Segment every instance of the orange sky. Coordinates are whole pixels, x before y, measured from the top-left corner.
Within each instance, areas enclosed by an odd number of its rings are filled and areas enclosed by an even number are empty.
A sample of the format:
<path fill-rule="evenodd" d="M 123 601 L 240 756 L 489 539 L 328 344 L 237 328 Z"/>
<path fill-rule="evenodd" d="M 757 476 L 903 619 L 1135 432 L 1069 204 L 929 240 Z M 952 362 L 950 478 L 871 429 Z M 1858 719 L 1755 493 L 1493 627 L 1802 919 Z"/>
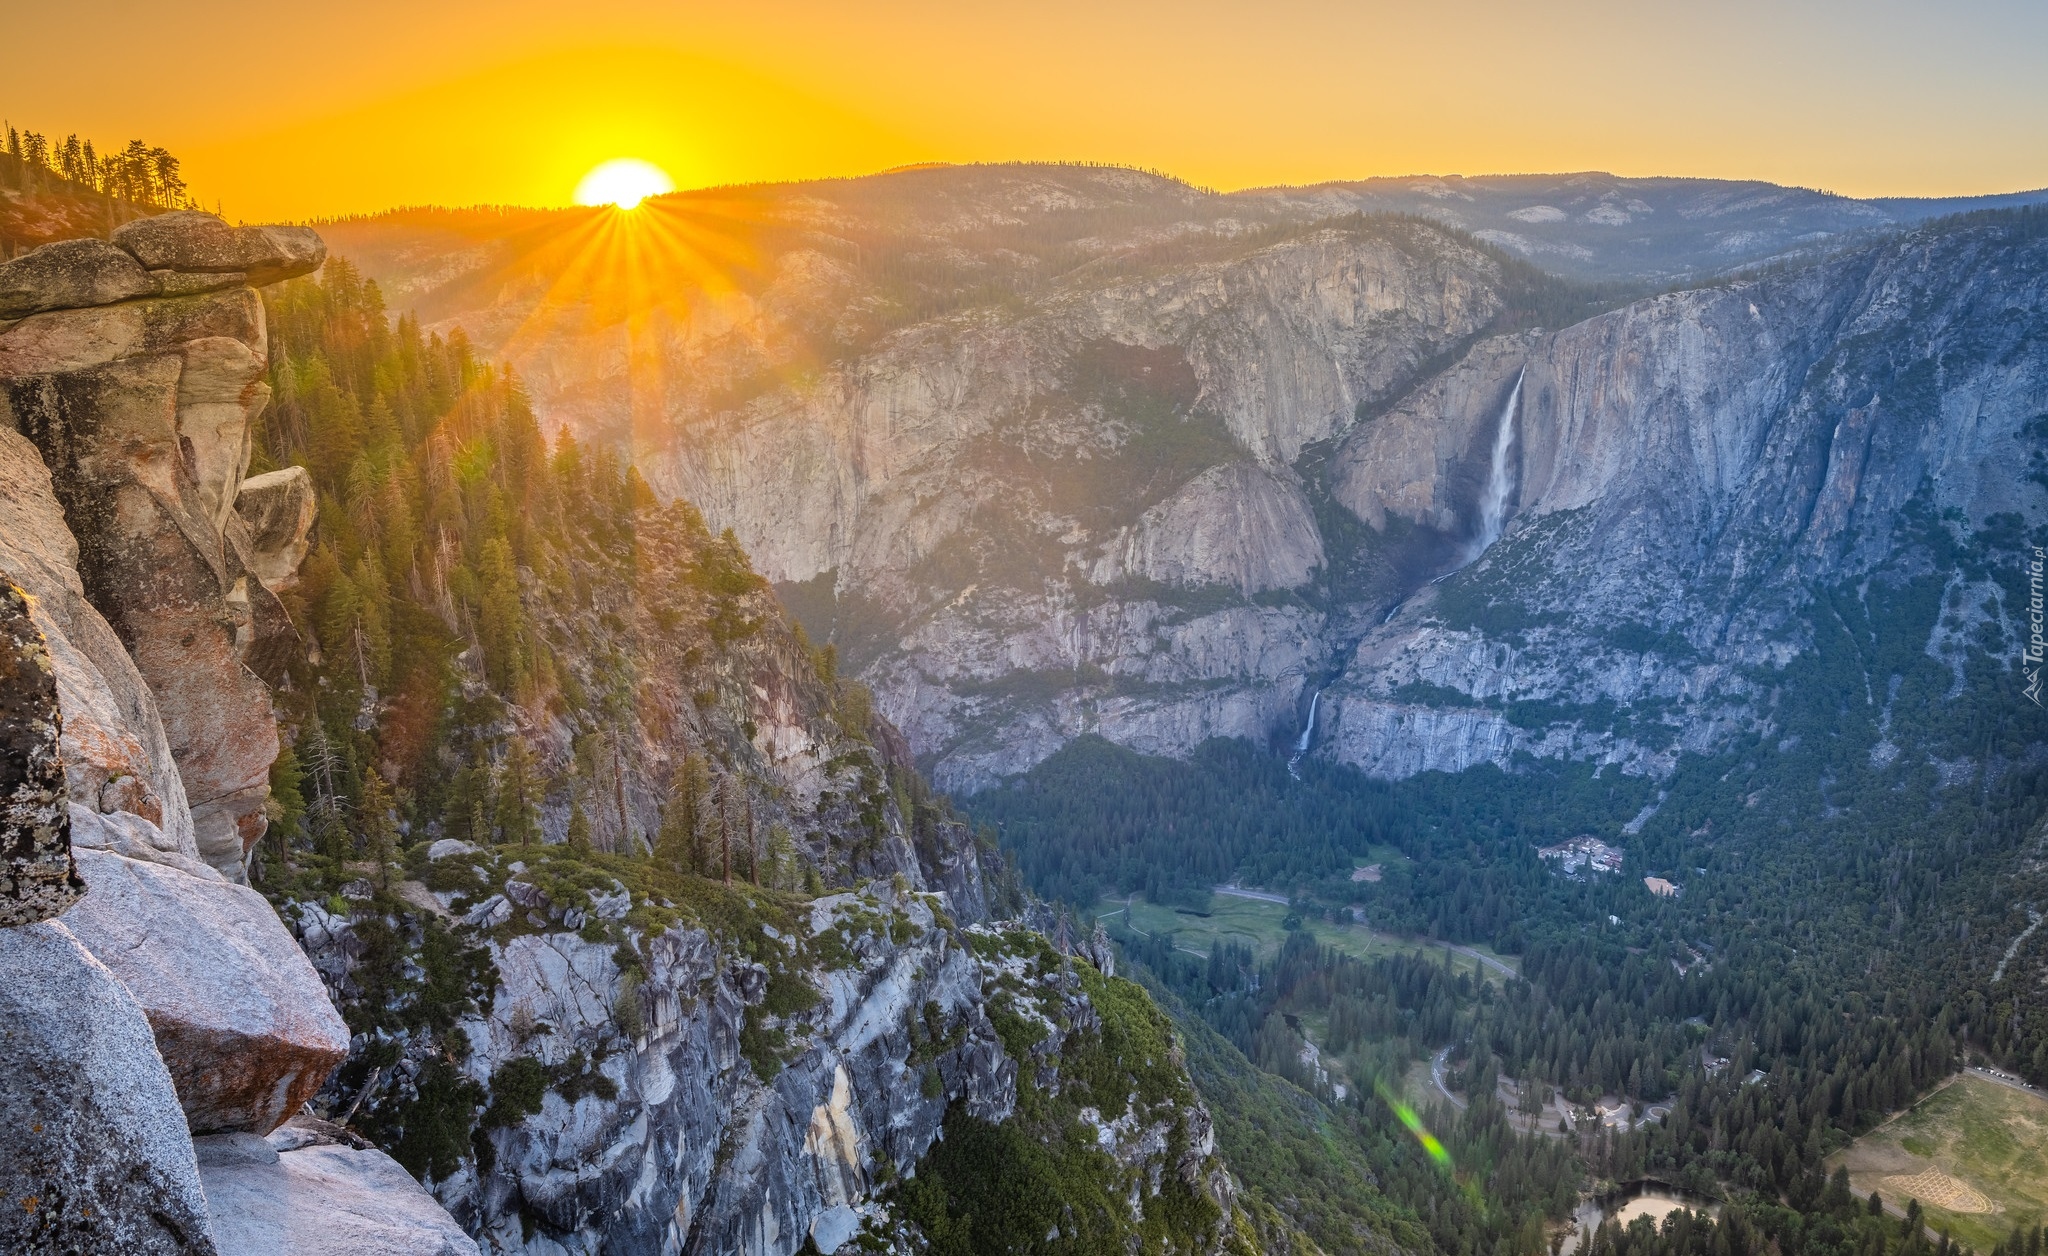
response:
<path fill-rule="evenodd" d="M 17 126 L 119 142 L 136 135 L 184 155 L 194 191 L 238 218 L 301 218 L 428 202 L 566 204 L 580 175 L 606 158 L 637 155 L 667 168 L 681 186 L 859 173 L 925 160 L 1077 159 L 1149 166 L 1220 188 L 1386 174 L 1604 169 L 1626 173 L 1756 177 L 1862 195 L 1965 194 L 2048 186 L 2048 5 L 2035 0 L 1774 0 L 1579 0 L 1383 3 L 1372 0 L 973 3 L 902 0 L 863 4 L 792 0 L 710 5 L 680 0 L 191 0 L 175 5 L 135 0 L 0 0 L 11 46 L 52 49 L 51 56 L 11 56 L 0 107 Z"/>

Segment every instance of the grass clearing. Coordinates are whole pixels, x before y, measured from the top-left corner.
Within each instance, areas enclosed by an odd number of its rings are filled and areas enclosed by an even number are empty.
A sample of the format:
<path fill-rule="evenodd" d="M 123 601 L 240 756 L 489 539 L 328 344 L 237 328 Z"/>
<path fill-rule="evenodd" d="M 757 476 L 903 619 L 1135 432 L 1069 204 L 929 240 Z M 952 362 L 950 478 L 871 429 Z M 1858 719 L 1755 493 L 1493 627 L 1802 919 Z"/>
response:
<path fill-rule="evenodd" d="M 1170 936 L 1176 948 L 1206 957 L 1216 941 L 1249 946 L 1260 961 L 1273 959 L 1285 939 L 1289 907 L 1278 904 L 1220 894 L 1212 897 L 1207 915 L 1147 902 L 1142 896 L 1102 899 L 1092 913 L 1110 926 L 1126 926 L 1148 936 Z M 1323 945 L 1364 961 L 1397 954 L 1433 953 L 1440 960 L 1444 949 L 1441 943 L 1399 938 L 1356 925 L 1343 925 L 1308 917 L 1302 925 Z M 1516 960 L 1499 957 L 1485 947 L 1464 948 L 1490 957 L 1516 968 Z M 1453 961 L 1463 971 L 1475 966 L 1469 954 L 1454 954 Z M 1497 984 L 1503 979 L 1497 970 L 1485 967 L 1486 977 Z"/>
<path fill-rule="evenodd" d="M 1930 1224 L 1983 1253 L 2017 1227 L 2030 1227 L 2048 1215 L 2048 1099 L 1965 1073 L 1832 1158 L 1849 1169 L 1852 1187 L 1862 1196 L 1876 1189 L 1890 1205 L 1903 1206 L 1908 1199 L 1919 1198 Z"/>

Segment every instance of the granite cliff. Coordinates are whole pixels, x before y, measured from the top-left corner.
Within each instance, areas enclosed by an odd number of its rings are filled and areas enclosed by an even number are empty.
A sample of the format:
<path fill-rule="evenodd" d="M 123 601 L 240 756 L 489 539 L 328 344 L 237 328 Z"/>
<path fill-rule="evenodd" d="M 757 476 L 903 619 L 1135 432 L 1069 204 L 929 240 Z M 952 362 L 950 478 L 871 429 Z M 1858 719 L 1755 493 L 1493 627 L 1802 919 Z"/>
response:
<path fill-rule="evenodd" d="M 942 787 L 973 791 L 1023 771 L 1082 733 L 1173 756 L 1217 735 L 1292 746 L 1323 686 L 1311 750 L 1390 777 L 1538 755 L 1607 761 L 1650 774 L 1739 730 L 1768 731 L 1772 675 L 1812 639 L 1815 592 L 1880 571 L 1904 580 L 1933 560 L 1927 519 L 1961 539 L 2044 517 L 2035 464 L 2041 396 L 2038 209 L 1927 223 L 1944 205 L 1862 202 L 1758 185 L 1593 176 L 1333 185 L 1217 196 L 1139 172 L 1027 166 L 962 168 L 654 202 L 640 228 L 695 240 L 701 261 L 664 276 L 638 341 L 603 300 L 552 308 L 546 279 L 573 260 L 553 221 L 382 220 L 352 227 L 347 244 L 424 308 L 492 342 L 517 322 L 542 414 L 593 438 L 630 444 L 657 492 L 696 501 L 713 527 L 731 527 L 817 638 L 833 640 Z M 1952 590 L 1965 636 L 1989 621 L 2007 642 L 2017 620 L 1986 586 Z M 1489 490 L 1498 498 L 1499 543 L 1474 564 Z M 1523 259 L 1601 279 L 1597 287 L 1544 275 Z"/>

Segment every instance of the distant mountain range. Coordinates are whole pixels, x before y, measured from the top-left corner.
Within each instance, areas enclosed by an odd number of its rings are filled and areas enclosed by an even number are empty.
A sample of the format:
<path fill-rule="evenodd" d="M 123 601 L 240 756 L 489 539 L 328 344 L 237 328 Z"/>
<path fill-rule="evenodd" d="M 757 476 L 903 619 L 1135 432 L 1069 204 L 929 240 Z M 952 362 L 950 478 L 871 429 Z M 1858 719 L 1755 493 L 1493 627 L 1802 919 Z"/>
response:
<path fill-rule="evenodd" d="M 514 361 L 545 420 L 630 450 L 656 491 L 696 502 L 714 528 L 730 527 L 817 635 L 834 639 L 944 786 L 981 789 L 1090 732 L 1150 753 L 1183 754 L 1213 735 L 1290 745 L 1322 687 L 1312 751 L 1392 776 L 1535 755 L 1600 760 L 1656 775 L 1682 752 L 1769 727 L 1775 671 L 1813 646 L 1818 590 L 1929 569 L 1936 531 L 1969 548 L 2003 519 L 2034 530 L 2048 517 L 2037 416 L 2048 411 L 2048 312 L 2037 192 L 1986 200 L 1862 201 L 1765 184 L 1587 175 L 1401 179 L 1216 195 L 1155 175 L 1104 167 L 982 166 L 673 195 L 622 221 L 599 211 L 408 211 L 323 226 L 330 244 L 384 284 L 391 303 Z M 1976 557 L 1930 646 L 1958 670 L 2003 660 L 2017 612 Z M 1986 221 L 1928 222 L 1989 207 Z"/>

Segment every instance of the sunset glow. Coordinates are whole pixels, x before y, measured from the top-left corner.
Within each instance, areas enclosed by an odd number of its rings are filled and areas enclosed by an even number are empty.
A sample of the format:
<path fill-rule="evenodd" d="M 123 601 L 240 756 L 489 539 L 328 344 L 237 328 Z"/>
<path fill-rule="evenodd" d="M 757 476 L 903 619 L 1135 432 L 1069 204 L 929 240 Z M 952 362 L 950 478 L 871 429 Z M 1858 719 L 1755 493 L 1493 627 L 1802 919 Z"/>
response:
<path fill-rule="evenodd" d="M 612 205 L 622 209 L 633 209 L 648 197 L 674 191 L 675 184 L 668 174 L 653 164 L 636 158 L 618 158 L 600 164 L 583 177 L 576 189 L 574 197 L 575 204 L 587 206 Z"/>
<path fill-rule="evenodd" d="M 1970 0 L 1938 7 L 1808 0 L 1793 5 L 1635 6 L 1577 0 L 1538 10 L 1494 0 L 1453 7 L 1291 0 L 1276 7 L 1218 4 L 932 6 L 913 0 L 850 7 L 781 0 L 750 6 L 681 6 L 614 0 L 564 7 L 528 0 L 419 6 L 384 0 L 277 7 L 222 0 L 198 23 L 175 8 L 115 0 L 104 6 L 20 5 L 9 34 L 23 47 L 94 47 L 93 58 L 33 57 L 9 68 L 10 121 L 34 129 L 124 138 L 141 129 L 182 156 L 194 190 L 249 219 L 372 212 L 407 203 L 561 205 L 592 166 L 627 153 L 662 167 L 681 188 L 859 175 L 919 161 L 1098 160 L 1158 169 L 1216 189 L 1402 174 L 1580 170 L 1764 179 L 1864 196 L 1981 194 L 2048 184 L 2048 77 L 2037 73 L 2048 7 Z M 230 91 L 162 92 L 161 66 L 218 62 L 274 66 L 260 112 Z"/>

